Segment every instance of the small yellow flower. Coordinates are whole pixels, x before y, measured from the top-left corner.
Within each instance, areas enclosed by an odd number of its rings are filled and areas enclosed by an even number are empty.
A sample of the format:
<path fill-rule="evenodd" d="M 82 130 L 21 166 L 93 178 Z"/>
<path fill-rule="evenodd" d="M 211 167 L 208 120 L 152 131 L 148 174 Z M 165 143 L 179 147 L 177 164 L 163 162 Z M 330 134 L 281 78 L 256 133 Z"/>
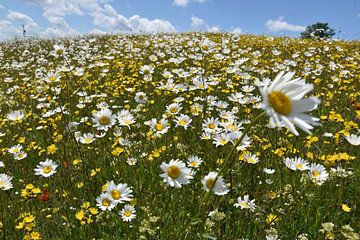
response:
<path fill-rule="evenodd" d="M 53 144 L 47 147 L 47 153 L 49 154 L 53 154 L 57 151 L 57 147 Z"/>
<path fill-rule="evenodd" d="M 32 215 L 30 215 L 26 217 L 22 220 L 26 223 L 30 223 L 34 221 L 35 219 L 36 218 Z"/>
<path fill-rule="evenodd" d="M 268 224 L 272 224 L 280 219 L 277 215 L 271 213 L 267 215 L 266 222 Z"/>
<path fill-rule="evenodd" d="M 347 212 L 351 212 L 351 208 L 346 204 L 342 204 L 341 207 L 342 211 Z"/>
<path fill-rule="evenodd" d="M 97 215 L 99 213 L 98 209 L 94 208 L 90 207 L 92 208 L 89 208 L 89 212 L 93 215 Z"/>
<path fill-rule="evenodd" d="M 83 221 L 81 220 L 83 219 L 85 214 L 83 210 L 79 210 L 81 211 L 77 212 L 75 216 L 77 220 L 78 219 L 79 221 Z"/>

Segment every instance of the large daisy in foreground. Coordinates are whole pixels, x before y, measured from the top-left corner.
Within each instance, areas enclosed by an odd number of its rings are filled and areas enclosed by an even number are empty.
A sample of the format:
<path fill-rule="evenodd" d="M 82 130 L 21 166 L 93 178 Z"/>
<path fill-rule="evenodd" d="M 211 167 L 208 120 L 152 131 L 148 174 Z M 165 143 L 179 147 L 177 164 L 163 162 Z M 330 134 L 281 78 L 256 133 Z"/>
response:
<path fill-rule="evenodd" d="M 282 124 L 288 128 L 294 135 L 299 135 L 295 127 L 296 126 L 300 128 L 304 131 L 311 135 L 312 126 L 321 125 L 318 123 L 319 119 L 306 114 L 304 113 L 314 110 L 320 104 L 320 100 L 316 96 L 311 96 L 307 98 L 303 97 L 313 89 L 313 84 L 308 84 L 301 78 L 292 79 L 295 73 L 291 72 L 284 74 L 284 72 L 280 72 L 271 84 L 267 84 L 262 88 L 260 89 L 263 99 L 262 107 L 268 115 L 278 126 L 282 126 Z"/>

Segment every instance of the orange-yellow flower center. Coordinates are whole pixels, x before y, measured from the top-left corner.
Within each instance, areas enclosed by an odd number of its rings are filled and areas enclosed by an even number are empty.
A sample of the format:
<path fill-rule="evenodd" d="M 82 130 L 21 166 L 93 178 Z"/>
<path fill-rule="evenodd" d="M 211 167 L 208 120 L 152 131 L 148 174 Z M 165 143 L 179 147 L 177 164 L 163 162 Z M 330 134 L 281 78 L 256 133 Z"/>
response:
<path fill-rule="evenodd" d="M 112 190 L 111 193 L 112 198 L 115 200 L 117 200 L 121 198 L 121 194 L 120 191 L 116 190 Z"/>
<path fill-rule="evenodd" d="M 216 125 L 213 123 L 209 123 L 208 126 L 208 128 L 213 129 L 215 129 Z"/>
<path fill-rule="evenodd" d="M 102 205 L 105 206 L 109 206 L 111 202 L 109 199 L 103 199 L 102 201 Z"/>
<path fill-rule="evenodd" d="M 273 92 L 271 92 L 268 96 L 269 105 L 278 113 L 282 115 L 288 116 L 291 113 L 292 107 L 291 99 L 288 96 L 281 92 L 275 91 Z"/>
<path fill-rule="evenodd" d="M 178 178 L 179 177 L 181 172 L 179 168 L 179 167 L 172 165 L 173 166 L 169 166 L 167 170 L 167 172 L 168 176 L 169 176 L 174 179 Z"/>
<path fill-rule="evenodd" d="M 155 127 L 157 131 L 159 131 L 163 130 L 163 125 L 161 123 L 157 123 Z"/>
<path fill-rule="evenodd" d="M 171 108 L 170 110 L 171 114 L 172 112 L 173 114 L 178 112 L 178 109 L 174 107 L 175 108 Z"/>
<path fill-rule="evenodd" d="M 125 210 L 124 213 L 125 218 L 126 217 L 130 217 L 131 215 L 131 211 L 129 210 Z"/>
<path fill-rule="evenodd" d="M 215 183 L 215 179 L 214 178 L 210 178 L 208 179 L 207 179 L 206 183 L 206 187 L 210 189 L 212 188 Z"/>
<path fill-rule="evenodd" d="M 317 171 L 313 171 L 312 175 L 315 177 L 319 177 L 320 175 L 321 174 Z"/>
<path fill-rule="evenodd" d="M 102 125 L 108 125 L 110 122 L 110 118 L 107 116 L 101 116 L 99 119 L 99 123 Z"/>
<path fill-rule="evenodd" d="M 296 166 L 298 169 L 303 169 L 303 165 L 301 163 L 297 163 Z"/>
<path fill-rule="evenodd" d="M 46 166 L 43 168 L 43 172 L 46 174 L 50 173 L 52 171 L 52 167 L 50 166 Z"/>

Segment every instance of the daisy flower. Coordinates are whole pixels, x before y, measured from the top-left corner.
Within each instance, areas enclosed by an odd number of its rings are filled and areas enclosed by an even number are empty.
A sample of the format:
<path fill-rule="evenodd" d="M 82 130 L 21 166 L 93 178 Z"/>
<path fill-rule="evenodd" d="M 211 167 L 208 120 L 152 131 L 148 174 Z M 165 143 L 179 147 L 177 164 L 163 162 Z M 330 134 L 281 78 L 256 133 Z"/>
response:
<path fill-rule="evenodd" d="M 54 47 L 53 54 L 55 57 L 59 57 L 63 55 L 64 55 L 65 51 L 65 49 L 63 45 L 59 45 L 55 44 Z"/>
<path fill-rule="evenodd" d="M 259 158 L 254 154 L 245 154 L 245 155 L 244 157 L 246 162 L 251 164 L 255 164 L 259 162 Z"/>
<path fill-rule="evenodd" d="M 17 110 L 10 112 L 7 117 L 9 120 L 14 121 L 18 121 L 23 119 L 24 117 L 24 113 L 18 110 Z"/>
<path fill-rule="evenodd" d="M 190 125 L 190 124 L 192 121 L 192 120 L 188 115 L 182 114 L 181 115 L 176 117 L 176 120 L 174 120 L 176 124 L 176 127 L 181 126 L 185 128 L 183 129 L 187 129 Z"/>
<path fill-rule="evenodd" d="M 241 207 L 239 208 L 243 209 L 251 209 L 249 210 L 254 211 L 256 206 L 255 203 L 255 199 L 250 200 L 249 197 L 250 196 L 246 194 L 242 199 L 242 197 L 238 197 L 237 201 L 238 202 L 233 205 L 237 208 Z"/>
<path fill-rule="evenodd" d="M 52 161 L 54 160 L 48 159 L 47 159 L 44 161 L 39 163 L 35 169 L 34 168 L 35 174 L 35 175 L 39 175 L 45 177 L 49 177 L 55 173 L 56 173 L 56 168 L 59 166 Z"/>
<path fill-rule="evenodd" d="M 190 169 L 186 167 L 185 163 L 177 159 L 175 160 L 171 159 L 169 163 L 167 163 L 163 162 L 160 167 L 163 172 L 160 176 L 161 177 L 162 177 L 164 182 L 168 185 L 172 187 L 179 188 L 183 185 L 190 183 L 190 179 L 192 179 L 192 177 Z"/>
<path fill-rule="evenodd" d="M 222 133 L 220 134 L 218 134 L 213 137 L 213 144 L 217 145 L 216 146 L 216 147 L 221 146 L 223 146 L 227 144 L 230 140 L 230 138 L 228 134 Z"/>
<path fill-rule="evenodd" d="M 0 189 L 3 190 L 8 190 L 12 188 L 13 188 L 13 186 L 11 182 L 11 181 L 13 177 L 9 176 L 5 174 L 0 174 Z"/>
<path fill-rule="evenodd" d="M 22 146 L 19 144 L 16 145 L 11 147 L 8 149 L 8 151 L 9 153 L 16 154 L 20 153 L 22 150 Z"/>
<path fill-rule="evenodd" d="M 205 120 L 202 124 L 203 131 L 208 133 L 212 133 L 213 134 L 221 131 L 220 127 L 219 129 L 220 122 L 218 118 L 214 118 L 212 117 L 205 119 Z"/>
<path fill-rule="evenodd" d="M 111 211 L 116 205 L 116 204 L 111 197 L 112 196 L 108 193 L 102 193 L 97 199 L 96 197 L 97 206 L 103 211 L 107 210 Z"/>
<path fill-rule="evenodd" d="M 21 160 L 27 157 L 27 153 L 23 151 L 20 151 L 14 154 L 14 159 L 17 160 Z"/>
<path fill-rule="evenodd" d="M 188 158 L 187 165 L 192 168 L 199 168 L 199 167 L 203 161 L 197 156 L 196 156 L 192 155 L 194 156 L 189 156 Z"/>
<path fill-rule="evenodd" d="M 352 134 L 350 135 L 345 137 L 345 138 L 351 145 L 358 146 L 360 145 L 360 136 L 354 135 L 356 134 Z"/>
<path fill-rule="evenodd" d="M 125 205 L 123 209 L 120 211 L 120 215 L 123 221 L 128 222 L 129 222 L 136 218 L 136 212 L 135 208 L 131 205 Z"/>
<path fill-rule="evenodd" d="M 130 201 L 132 197 L 132 192 L 131 188 L 126 184 L 123 184 L 121 183 L 117 185 L 113 182 L 115 181 L 112 181 L 107 184 L 106 192 L 107 192 L 110 196 L 112 200 L 116 203 L 121 203 L 125 201 Z"/>
<path fill-rule="evenodd" d="M 94 125 L 92 126 L 97 127 L 98 130 L 102 130 L 107 131 L 108 129 L 109 128 L 115 124 L 115 115 L 113 115 L 111 110 L 107 108 L 105 108 L 93 114 L 93 118 L 92 118 Z"/>
<path fill-rule="evenodd" d="M 309 176 L 312 182 L 316 183 L 317 185 L 321 185 L 328 179 L 329 175 L 324 166 L 321 166 L 323 165 L 313 163 L 313 164 L 310 165 Z"/>
<path fill-rule="evenodd" d="M 169 130 L 170 126 L 168 122 L 168 120 L 164 119 L 160 119 L 162 120 L 158 121 L 154 118 L 152 118 L 152 119 L 146 122 L 145 121 L 145 125 L 151 126 L 150 127 L 155 133 L 155 135 L 159 137 L 160 135 L 164 134 Z"/>
<path fill-rule="evenodd" d="M 130 125 L 134 124 L 136 122 L 134 116 L 128 111 L 122 110 L 122 111 L 118 113 L 117 118 L 118 121 L 120 126 L 128 126 L 126 127 L 130 128 Z"/>
<path fill-rule="evenodd" d="M 224 195 L 228 193 L 229 191 L 225 183 L 225 182 L 221 176 L 220 175 L 219 177 L 217 172 L 210 172 L 209 174 L 204 177 L 201 181 L 203 185 L 203 188 L 208 192 L 209 192 L 211 188 L 211 192 L 212 191 L 217 195 Z"/>
<path fill-rule="evenodd" d="M 146 103 L 148 100 L 146 94 L 147 93 L 141 92 L 137 92 L 135 96 L 135 98 L 134 98 L 137 103 L 142 104 Z"/>
<path fill-rule="evenodd" d="M 296 157 L 294 158 L 286 158 L 284 162 L 285 165 L 290 169 L 294 171 L 297 170 L 303 171 L 305 170 L 309 170 L 310 168 L 309 163 L 303 159 Z"/>
<path fill-rule="evenodd" d="M 166 108 L 166 112 L 170 114 L 171 115 L 176 115 L 180 112 L 182 108 L 180 104 L 181 103 L 173 103 L 169 105 Z"/>
<path fill-rule="evenodd" d="M 92 143 L 95 139 L 93 134 L 91 133 L 84 133 L 80 138 L 79 136 L 79 141 L 84 144 L 88 144 Z"/>
<path fill-rule="evenodd" d="M 314 96 L 307 98 L 303 97 L 313 89 L 313 84 L 308 84 L 301 78 L 292 79 L 295 73 L 291 72 L 284 74 L 284 72 L 280 72 L 271 84 L 267 84 L 263 87 L 260 90 L 263 100 L 262 107 L 271 119 L 280 127 L 282 122 L 294 135 L 299 135 L 299 134 L 295 127 L 296 126 L 309 134 L 311 134 L 310 130 L 312 130 L 314 126 L 321 125 L 318 123 L 319 119 L 304 113 L 315 110 L 320 103 L 320 100 Z"/>

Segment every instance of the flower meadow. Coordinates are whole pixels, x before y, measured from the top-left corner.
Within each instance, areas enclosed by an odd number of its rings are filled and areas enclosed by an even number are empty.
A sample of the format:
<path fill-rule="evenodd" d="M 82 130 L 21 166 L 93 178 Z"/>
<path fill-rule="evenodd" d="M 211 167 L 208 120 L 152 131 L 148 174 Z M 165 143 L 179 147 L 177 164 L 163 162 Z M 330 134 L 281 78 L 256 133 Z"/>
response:
<path fill-rule="evenodd" d="M 0 236 L 4 239 L 300 239 L 360 239 L 360 169 L 359 159 L 360 133 L 360 43 L 356 41 L 308 40 L 222 33 L 186 33 L 182 34 L 85 36 L 70 39 L 14 41 L 0 44 L 1 113 L 0 122 Z"/>

